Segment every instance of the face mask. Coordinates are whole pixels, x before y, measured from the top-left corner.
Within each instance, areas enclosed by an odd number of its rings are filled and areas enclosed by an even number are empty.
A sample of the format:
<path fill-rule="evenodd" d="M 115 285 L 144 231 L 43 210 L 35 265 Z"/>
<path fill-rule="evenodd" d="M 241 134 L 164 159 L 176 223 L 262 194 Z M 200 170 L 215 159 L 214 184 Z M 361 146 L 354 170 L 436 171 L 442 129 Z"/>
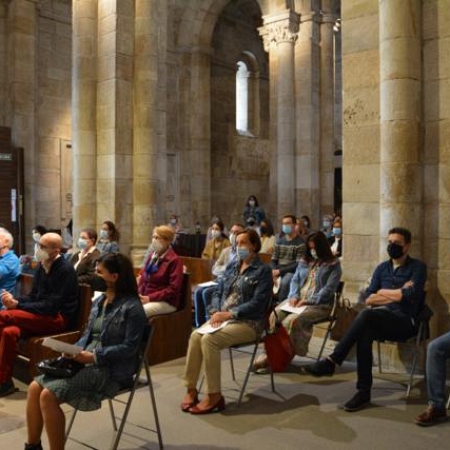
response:
<path fill-rule="evenodd" d="M 317 258 L 318 260 L 318 256 L 317 253 L 315 249 L 310 249 L 311 256 L 316 260 Z"/>
<path fill-rule="evenodd" d="M 263 233 L 263 235 L 268 233 L 268 231 L 267 227 L 260 227 L 260 231 L 262 235 Z"/>
<path fill-rule="evenodd" d="M 107 239 L 108 237 L 108 232 L 109 231 L 101 229 L 99 233 L 99 237 L 102 239 Z"/>
<path fill-rule="evenodd" d="M 331 226 L 331 222 L 327 220 L 325 221 L 323 221 L 323 227 L 325 228 L 329 228 Z"/>
<path fill-rule="evenodd" d="M 334 236 L 340 236 L 341 234 L 341 228 L 333 228 L 333 232 L 332 230 Z"/>
<path fill-rule="evenodd" d="M 292 226 L 290 225 L 283 224 L 282 226 L 282 230 L 284 234 L 289 235 L 292 233 Z"/>
<path fill-rule="evenodd" d="M 220 230 L 212 230 L 211 233 L 212 238 L 215 239 L 219 238 L 221 235 L 222 234 Z"/>
<path fill-rule="evenodd" d="M 152 243 L 152 247 L 153 251 L 159 254 L 163 251 L 164 246 L 163 245 L 159 240 L 153 239 Z"/>
<path fill-rule="evenodd" d="M 39 243 L 41 236 L 40 234 L 35 232 L 35 233 L 32 234 L 33 240 L 37 243 Z"/>
<path fill-rule="evenodd" d="M 387 252 L 391 259 L 398 259 L 402 257 L 403 255 L 403 246 L 400 245 L 395 243 L 389 243 L 387 247 Z"/>
<path fill-rule="evenodd" d="M 81 249 L 86 249 L 88 245 L 88 243 L 87 239 L 81 238 L 79 238 L 78 241 L 78 247 Z"/>
<path fill-rule="evenodd" d="M 238 247 L 237 250 L 237 254 L 240 260 L 243 260 L 247 259 L 250 253 L 249 249 L 246 247 Z"/>
<path fill-rule="evenodd" d="M 249 226 L 253 226 L 255 225 L 255 221 L 252 217 L 251 219 L 248 219 L 247 222 Z"/>
<path fill-rule="evenodd" d="M 44 250 L 39 247 L 35 253 L 35 259 L 38 261 L 43 261 L 49 258 L 49 256 L 48 252 Z"/>
<path fill-rule="evenodd" d="M 177 221 L 176 219 L 170 219 L 170 224 L 172 225 L 176 225 Z"/>
<path fill-rule="evenodd" d="M 249 206 L 252 207 L 254 207 L 256 203 L 255 204 L 255 200 L 250 200 L 249 202 Z"/>
<path fill-rule="evenodd" d="M 97 275 L 93 277 L 91 281 L 91 288 L 96 291 L 105 292 L 106 292 L 107 288 L 107 284 L 105 280 L 101 277 Z"/>
<path fill-rule="evenodd" d="M 305 219 L 305 221 L 303 221 L 303 223 L 306 229 L 307 227 L 308 229 L 308 223 Z"/>
<path fill-rule="evenodd" d="M 236 238 L 237 238 L 235 233 L 231 232 L 233 233 L 230 233 L 229 239 L 232 246 L 235 247 L 236 245 Z"/>

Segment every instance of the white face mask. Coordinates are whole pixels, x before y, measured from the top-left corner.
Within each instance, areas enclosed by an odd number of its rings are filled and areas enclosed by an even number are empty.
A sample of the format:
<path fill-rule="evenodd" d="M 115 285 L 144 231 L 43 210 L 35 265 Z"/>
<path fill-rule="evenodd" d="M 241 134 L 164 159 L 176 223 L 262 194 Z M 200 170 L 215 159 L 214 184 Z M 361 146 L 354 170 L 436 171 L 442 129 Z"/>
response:
<path fill-rule="evenodd" d="M 221 231 L 219 230 L 212 230 L 211 235 L 213 239 L 216 239 L 220 237 L 221 235 Z"/>
<path fill-rule="evenodd" d="M 318 260 L 318 256 L 317 253 L 315 249 L 310 249 L 311 256 L 316 260 L 317 258 Z"/>
<path fill-rule="evenodd" d="M 152 247 L 153 251 L 159 254 L 163 251 L 164 246 L 163 245 L 159 240 L 155 239 L 153 239 L 152 243 Z"/>
<path fill-rule="evenodd" d="M 35 259 L 38 261 L 43 261 L 49 258 L 49 256 L 48 252 L 44 250 L 39 247 L 36 251 L 35 254 Z"/>
<path fill-rule="evenodd" d="M 234 248 L 236 245 L 236 238 L 237 238 L 235 233 L 233 231 L 231 234 L 230 232 L 229 239 L 231 244 Z"/>
<path fill-rule="evenodd" d="M 39 233 L 35 232 L 32 234 L 33 240 L 37 243 L 39 243 L 41 236 Z"/>

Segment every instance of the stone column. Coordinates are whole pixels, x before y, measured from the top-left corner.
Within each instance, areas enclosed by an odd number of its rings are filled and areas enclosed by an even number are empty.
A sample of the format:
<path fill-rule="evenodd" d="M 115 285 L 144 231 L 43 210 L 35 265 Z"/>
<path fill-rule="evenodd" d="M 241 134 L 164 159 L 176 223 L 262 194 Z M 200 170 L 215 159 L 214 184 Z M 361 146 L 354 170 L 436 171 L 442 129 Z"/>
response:
<path fill-rule="evenodd" d="M 420 162 L 421 126 L 421 4 L 421 0 L 399 0 L 394 2 L 387 0 L 379 0 L 380 75 L 381 83 L 380 99 L 381 131 L 380 169 L 380 253 L 385 257 L 386 236 L 391 226 L 403 226 L 411 229 L 414 237 L 420 239 L 422 222 L 422 171 Z M 420 254 L 417 248 L 414 254 Z M 419 242 L 416 238 L 412 244 Z"/>
<path fill-rule="evenodd" d="M 97 142 L 96 130 L 97 62 L 97 0 L 73 0 L 72 26 L 73 35 L 72 104 L 72 137 L 73 159 L 73 223 L 74 237 L 82 227 L 96 227 L 96 192 L 97 166 L 96 162 Z"/>
<path fill-rule="evenodd" d="M 7 22 L 8 32 L 7 62 L 8 80 L 8 94 L 11 101 L 10 105 L 11 121 L 8 125 L 12 127 L 12 142 L 15 147 L 24 147 L 24 172 L 25 224 L 26 230 L 30 230 L 35 225 L 36 217 L 36 198 L 38 155 L 36 110 L 37 112 L 37 100 L 36 96 L 37 90 L 37 44 L 36 40 L 37 32 L 37 4 L 26 0 L 12 0 L 8 6 Z"/>
<path fill-rule="evenodd" d="M 322 0 L 321 4 L 322 8 L 320 19 L 320 96 L 319 98 L 320 106 L 320 198 L 321 214 L 329 214 L 333 212 L 334 208 L 334 152 L 335 148 L 334 135 L 334 33 L 333 29 L 336 17 L 332 13 L 332 0 Z"/>
<path fill-rule="evenodd" d="M 294 158 L 295 124 L 294 75 L 294 47 L 299 27 L 300 15 L 288 10 L 274 15 L 262 17 L 264 25 L 260 30 L 266 50 L 273 54 L 276 59 L 276 74 L 270 74 L 270 80 L 274 80 L 276 93 L 276 114 L 277 132 L 276 136 L 277 148 L 277 163 L 276 167 L 277 175 L 277 220 L 286 214 L 295 212 L 295 162 Z"/>
<path fill-rule="evenodd" d="M 161 7 L 159 0 L 136 0 L 135 36 L 133 90 L 134 101 L 133 108 L 133 239 L 132 253 L 136 263 L 140 263 L 151 237 L 151 228 L 157 224 L 158 212 L 158 152 L 158 100 L 157 96 L 158 86 L 158 29 L 161 18 L 159 11 Z"/>

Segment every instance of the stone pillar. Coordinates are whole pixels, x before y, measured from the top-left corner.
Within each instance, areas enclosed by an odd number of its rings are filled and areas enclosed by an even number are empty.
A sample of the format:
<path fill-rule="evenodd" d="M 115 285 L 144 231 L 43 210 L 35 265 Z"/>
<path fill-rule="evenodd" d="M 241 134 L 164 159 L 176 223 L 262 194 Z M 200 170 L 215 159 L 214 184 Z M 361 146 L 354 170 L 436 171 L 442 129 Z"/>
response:
<path fill-rule="evenodd" d="M 151 237 L 151 228 L 157 224 L 158 212 L 158 160 L 158 126 L 159 120 L 157 92 L 158 88 L 158 29 L 161 18 L 159 11 L 162 6 L 160 0 L 136 0 L 136 5 L 134 65 L 134 78 L 133 94 L 134 98 L 133 111 L 133 208 L 133 241 L 132 254 L 136 263 L 140 263 Z"/>
<path fill-rule="evenodd" d="M 274 54 L 276 61 L 276 74 L 270 74 L 270 80 L 274 80 L 276 93 L 276 116 L 277 130 L 276 137 L 277 147 L 276 151 L 277 159 L 277 219 L 279 220 L 283 215 L 295 212 L 295 162 L 294 158 L 295 124 L 294 72 L 294 47 L 298 32 L 300 16 L 292 11 L 288 10 L 274 15 L 263 17 L 264 26 L 260 30 L 266 50 Z"/>
<path fill-rule="evenodd" d="M 36 119 L 37 103 L 36 99 L 37 85 L 37 52 L 36 48 L 37 24 L 37 16 L 36 3 L 25 0 L 12 0 L 8 6 L 8 17 L 7 21 L 8 33 L 7 61 L 8 81 L 8 94 L 11 101 L 10 107 L 11 117 L 12 139 L 13 146 L 24 148 L 24 188 L 25 208 L 24 213 L 26 230 L 30 230 L 36 223 L 36 187 L 38 182 L 37 177 L 37 126 Z"/>
<path fill-rule="evenodd" d="M 296 117 L 295 132 L 295 167 L 296 171 L 295 178 L 296 182 L 295 186 L 296 214 L 300 216 L 305 214 L 310 217 L 314 225 L 318 224 L 320 213 L 320 200 L 319 181 L 320 177 L 319 164 L 319 128 L 320 122 L 318 97 L 319 93 L 319 58 L 320 54 L 319 47 L 319 27 L 310 3 L 305 1 L 300 10 L 301 18 L 301 23 L 295 48 L 295 113 Z"/>
<path fill-rule="evenodd" d="M 97 224 L 109 219 L 115 222 L 121 234 L 120 249 L 127 254 L 132 237 L 132 187 L 133 111 L 132 100 L 134 36 L 134 0 L 98 0 L 98 62 L 97 107 Z"/>
<path fill-rule="evenodd" d="M 421 126 L 421 4 L 420 0 L 399 0 L 394 2 L 387 0 L 379 0 L 380 75 L 381 83 L 380 103 L 381 129 L 380 173 L 380 254 L 385 257 L 386 236 L 391 226 L 403 226 L 411 229 L 414 237 L 413 244 L 419 243 L 423 218 L 422 211 L 422 171 L 420 162 Z M 420 249 L 416 248 L 415 255 L 420 254 Z"/>
<path fill-rule="evenodd" d="M 321 215 L 333 213 L 334 208 L 334 152 L 335 148 L 334 135 L 334 31 L 333 29 L 336 17 L 332 14 L 332 0 L 322 0 L 321 5 L 322 8 L 320 20 L 320 124 L 320 195 Z"/>
<path fill-rule="evenodd" d="M 97 206 L 96 193 L 97 166 L 96 162 L 97 142 L 96 128 L 97 64 L 97 0 L 73 0 L 72 26 L 73 35 L 72 104 L 72 137 L 73 159 L 73 228 L 75 237 L 81 228 L 88 227 L 96 228 L 96 210 Z"/>

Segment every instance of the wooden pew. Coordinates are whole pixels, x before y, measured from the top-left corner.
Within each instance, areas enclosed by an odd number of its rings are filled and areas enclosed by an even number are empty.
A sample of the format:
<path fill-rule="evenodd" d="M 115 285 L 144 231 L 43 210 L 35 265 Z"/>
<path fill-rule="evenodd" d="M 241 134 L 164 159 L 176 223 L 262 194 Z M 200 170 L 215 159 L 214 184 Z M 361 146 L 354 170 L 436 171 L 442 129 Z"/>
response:
<path fill-rule="evenodd" d="M 214 264 L 215 260 L 204 259 L 195 257 L 183 256 L 179 256 L 182 262 L 186 269 L 185 272 L 190 273 L 190 283 L 193 290 L 195 290 L 196 285 L 200 283 L 213 280 L 214 278 L 212 274 L 212 268 Z"/>
<path fill-rule="evenodd" d="M 149 319 L 154 327 L 154 334 L 147 354 L 149 362 L 152 365 L 168 361 L 185 356 L 187 351 L 188 343 L 192 328 L 192 302 L 190 282 L 190 274 L 184 272 L 180 306 L 178 310 L 172 313 L 154 316 Z"/>
<path fill-rule="evenodd" d="M 261 253 L 261 251 L 258 255 L 262 262 L 266 264 L 270 264 L 270 263 L 272 259 L 272 254 L 268 253 Z"/>
<path fill-rule="evenodd" d="M 72 344 L 78 340 L 85 327 L 89 317 L 92 303 L 92 291 L 89 285 L 81 285 L 79 292 L 79 308 L 77 317 L 72 328 L 65 332 L 50 336 L 53 338 Z M 36 365 L 40 360 L 60 356 L 60 354 L 46 347 L 42 346 L 42 341 L 46 336 L 33 336 L 20 339 L 18 345 L 18 353 L 19 357 L 28 361 L 29 372 L 32 377 L 37 374 Z M 33 276 L 25 274 L 21 274 L 19 278 L 19 284 L 17 292 L 21 295 L 25 295 L 31 290 L 33 282 Z"/>

